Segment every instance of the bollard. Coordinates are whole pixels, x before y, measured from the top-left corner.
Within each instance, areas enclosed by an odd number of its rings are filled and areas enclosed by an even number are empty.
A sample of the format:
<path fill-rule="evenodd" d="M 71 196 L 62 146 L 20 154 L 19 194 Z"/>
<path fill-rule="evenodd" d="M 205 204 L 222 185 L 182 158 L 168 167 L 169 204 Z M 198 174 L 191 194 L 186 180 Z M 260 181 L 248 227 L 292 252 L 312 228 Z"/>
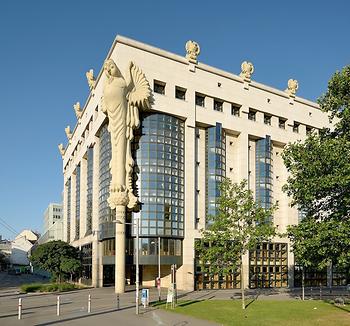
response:
<path fill-rule="evenodd" d="M 88 313 L 92 312 L 91 311 L 91 294 L 89 294 L 88 297 Z"/>
<path fill-rule="evenodd" d="M 117 310 L 121 309 L 120 308 L 120 299 L 119 294 L 117 294 L 116 301 L 117 306 Z"/>
<path fill-rule="evenodd" d="M 21 320 L 22 318 L 22 298 L 19 298 L 18 307 L 18 320 Z"/>
<path fill-rule="evenodd" d="M 60 296 L 57 296 L 57 316 L 60 316 Z"/>

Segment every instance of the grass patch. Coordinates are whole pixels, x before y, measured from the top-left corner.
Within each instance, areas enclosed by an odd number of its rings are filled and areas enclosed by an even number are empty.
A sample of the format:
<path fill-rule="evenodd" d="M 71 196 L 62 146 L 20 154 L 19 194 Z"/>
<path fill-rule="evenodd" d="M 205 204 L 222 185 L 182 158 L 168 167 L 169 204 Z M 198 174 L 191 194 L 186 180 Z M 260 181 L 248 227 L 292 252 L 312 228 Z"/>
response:
<path fill-rule="evenodd" d="M 25 284 L 20 287 L 21 291 L 21 292 L 25 293 L 36 292 L 62 292 L 69 291 L 77 289 L 80 289 L 81 287 L 77 285 L 69 283 L 52 283 L 46 284 L 35 283 L 31 284 Z"/>
<path fill-rule="evenodd" d="M 166 310 L 212 321 L 225 325 L 232 325 L 237 326 L 241 325 L 248 326 L 271 326 L 275 325 L 292 326 L 298 325 L 299 326 L 329 326 L 333 325 L 342 326 L 350 325 L 350 308 L 348 305 L 341 307 L 337 307 L 327 302 L 314 300 L 308 301 L 284 300 L 285 301 L 269 300 L 260 300 L 251 302 L 246 310 L 242 310 L 240 300 L 205 300 L 201 301 L 191 300 L 180 301 L 174 310 L 168 309 Z M 159 307 L 165 308 L 164 304 Z"/>

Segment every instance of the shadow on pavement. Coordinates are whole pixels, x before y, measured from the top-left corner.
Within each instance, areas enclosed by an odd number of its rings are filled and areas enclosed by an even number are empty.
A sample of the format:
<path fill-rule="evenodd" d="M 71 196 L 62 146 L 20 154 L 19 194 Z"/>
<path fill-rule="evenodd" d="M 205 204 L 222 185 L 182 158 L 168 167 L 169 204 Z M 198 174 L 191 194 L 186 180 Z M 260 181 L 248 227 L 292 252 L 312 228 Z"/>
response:
<path fill-rule="evenodd" d="M 112 313 L 117 311 L 121 311 L 130 309 L 136 307 L 133 305 L 131 306 L 129 306 L 118 309 L 111 309 L 98 312 L 93 312 L 91 313 L 78 316 L 66 318 L 54 321 L 41 323 L 34 325 L 37 326 L 52 325 L 62 323 L 69 321 L 77 320 L 79 319 L 88 318 L 92 316 L 96 316 L 101 315 Z"/>
<path fill-rule="evenodd" d="M 5 318 L 18 316 L 18 312 L 15 313 L 6 315 L 2 315 L 1 314 L 0 319 Z M 33 314 L 33 312 L 22 312 L 22 316 L 27 315 Z"/>

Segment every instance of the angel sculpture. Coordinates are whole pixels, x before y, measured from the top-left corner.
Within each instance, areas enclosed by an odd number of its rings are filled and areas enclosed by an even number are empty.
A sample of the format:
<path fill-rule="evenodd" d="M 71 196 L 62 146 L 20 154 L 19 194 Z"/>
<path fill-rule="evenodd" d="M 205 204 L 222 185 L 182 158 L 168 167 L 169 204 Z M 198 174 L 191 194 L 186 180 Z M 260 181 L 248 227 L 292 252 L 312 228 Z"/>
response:
<path fill-rule="evenodd" d="M 101 100 L 102 107 L 102 111 L 107 114 L 109 120 L 108 129 L 111 135 L 112 155 L 110 163 L 111 178 L 110 189 L 110 194 L 108 202 L 112 209 L 118 206 L 127 206 L 132 209 L 137 205 L 137 197 L 133 194 L 132 183 L 132 173 L 134 162 L 131 153 L 131 142 L 133 138 L 133 129 L 138 128 L 140 124 L 139 114 L 139 110 L 150 108 L 149 100 L 151 93 L 149 84 L 143 72 L 132 62 L 129 63 L 125 79 L 115 63 L 112 59 L 107 59 L 104 64 L 104 71 L 107 77 L 103 89 L 103 96 Z"/>

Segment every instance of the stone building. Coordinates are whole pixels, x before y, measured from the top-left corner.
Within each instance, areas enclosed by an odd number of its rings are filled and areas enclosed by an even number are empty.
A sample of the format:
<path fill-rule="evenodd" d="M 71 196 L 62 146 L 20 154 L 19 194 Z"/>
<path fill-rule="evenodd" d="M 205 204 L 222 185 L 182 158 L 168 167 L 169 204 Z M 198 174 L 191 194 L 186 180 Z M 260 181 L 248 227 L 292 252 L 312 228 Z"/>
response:
<path fill-rule="evenodd" d="M 62 204 L 54 203 L 50 203 L 46 209 L 44 213 L 43 221 L 44 223 L 43 232 L 38 240 L 38 244 L 42 244 L 50 241 L 59 240 L 63 240 L 63 211 Z"/>
<path fill-rule="evenodd" d="M 66 128 L 68 143 L 59 147 L 63 160 L 64 188 L 64 239 L 84 252 L 84 282 L 97 286 L 114 284 L 116 247 L 119 268 L 116 275 L 129 285 L 135 282 L 135 228 L 130 227 L 140 217 L 140 279 L 144 285 L 153 286 L 158 272 L 158 253 L 160 258 L 162 286 L 169 285 L 171 264 L 177 264 L 177 285 L 179 289 L 228 288 L 240 287 L 241 276 L 249 287 L 293 287 L 299 273 L 287 238 L 275 238 L 244 257 L 243 272 L 226 277 L 217 276 L 211 279 L 201 271 L 195 254 L 194 243 L 200 236 L 200 230 L 208 225 L 207 216 L 216 212 L 217 189 L 223 175 L 237 182 L 246 178 L 257 199 L 265 208 L 278 201 L 279 208 L 272 219 L 280 232 L 285 231 L 287 225 L 296 224 L 301 215 L 296 208 L 290 206 L 290 198 L 281 190 L 288 177 L 281 155 L 283 148 L 287 143 L 305 139 L 306 135 L 328 125 L 328 119 L 315 103 L 297 96 L 298 82 L 293 79 L 286 80 L 286 90 L 279 90 L 254 81 L 254 65 L 246 61 L 237 66 L 238 74 L 224 71 L 199 62 L 200 48 L 196 42 L 188 41 L 184 57 L 118 35 L 107 56 L 108 61 L 95 78 L 91 69 L 87 74 L 90 93 L 82 106 L 79 102 L 73 106 L 78 120 L 73 130 Z M 126 125 L 133 134 L 124 144 L 129 148 L 134 165 L 131 174 L 130 184 L 117 183 L 118 166 L 124 167 L 125 151 L 114 145 L 117 141 L 116 127 L 120 123 Z M 116 108 L 127 110 L 127 116 L 114 116 L 109 92 L 114 82 L 118 91 Z M 131 193 L 137 196 L 140 204 L 131 205 Z M 130 127 L 139 112 L 140 126 L 136 122 Z M 136 101 L 134 96 L 142 96 Z"/>

